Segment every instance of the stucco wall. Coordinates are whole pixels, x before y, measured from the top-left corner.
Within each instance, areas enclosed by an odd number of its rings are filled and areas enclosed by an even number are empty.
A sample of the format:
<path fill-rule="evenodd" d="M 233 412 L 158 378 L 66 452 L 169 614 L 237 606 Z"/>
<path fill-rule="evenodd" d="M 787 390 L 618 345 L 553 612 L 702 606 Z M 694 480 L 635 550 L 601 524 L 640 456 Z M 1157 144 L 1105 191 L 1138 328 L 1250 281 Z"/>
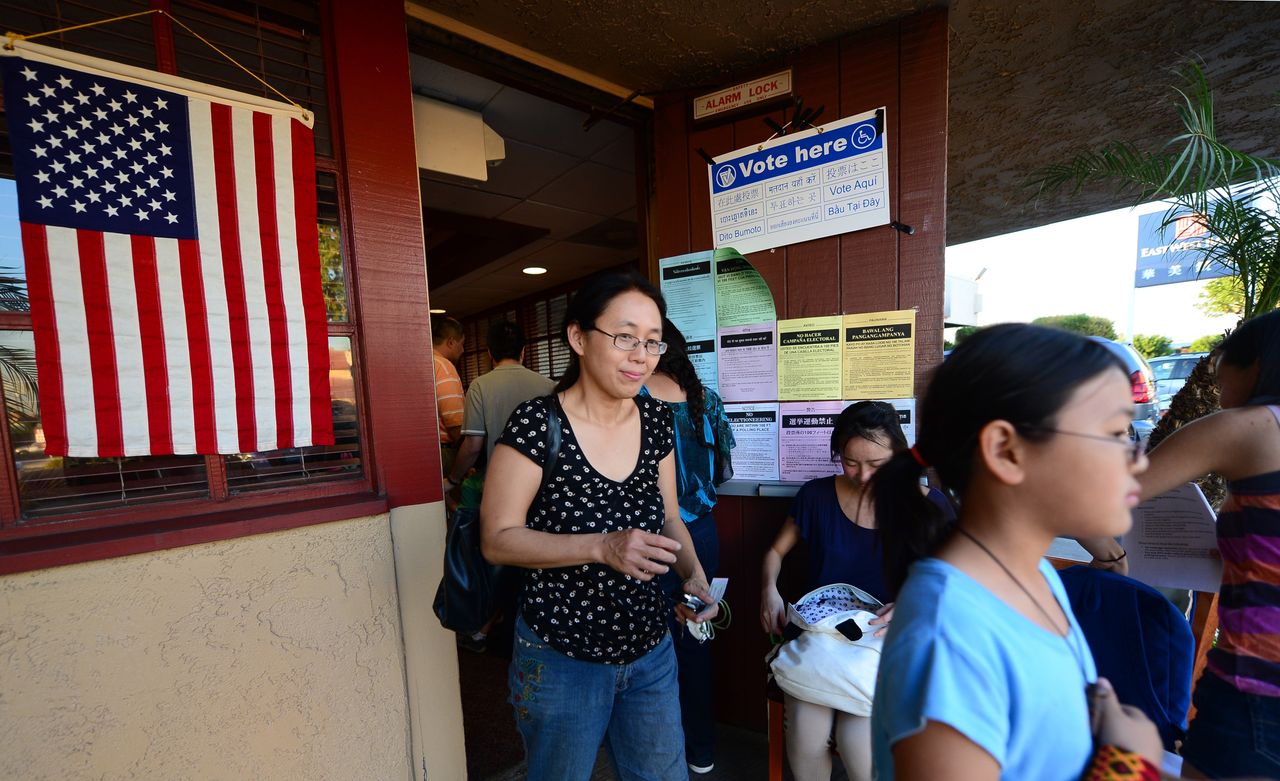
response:
<path fill-rule="evenodd" d="M 390 779 L 412 779 L 403 646 L 389 516 L 383 515 L 192 547 L 0 577 L 0 778 L 45 779 Z"/>

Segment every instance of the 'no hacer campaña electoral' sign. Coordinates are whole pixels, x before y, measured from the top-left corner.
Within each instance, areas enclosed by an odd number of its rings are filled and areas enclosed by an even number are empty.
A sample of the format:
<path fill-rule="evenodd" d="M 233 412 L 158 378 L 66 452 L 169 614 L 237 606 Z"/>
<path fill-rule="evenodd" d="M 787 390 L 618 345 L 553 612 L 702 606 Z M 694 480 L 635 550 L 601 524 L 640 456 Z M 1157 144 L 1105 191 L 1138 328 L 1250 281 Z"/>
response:
<path fill-rule="evenodd" d="M 788 135 L 717 157 L 709 170 L 714 248 L 732 247 L 744 254 L 889 223 L 886 138 L 878 131 L 875 110 L 793 135 Z"/>

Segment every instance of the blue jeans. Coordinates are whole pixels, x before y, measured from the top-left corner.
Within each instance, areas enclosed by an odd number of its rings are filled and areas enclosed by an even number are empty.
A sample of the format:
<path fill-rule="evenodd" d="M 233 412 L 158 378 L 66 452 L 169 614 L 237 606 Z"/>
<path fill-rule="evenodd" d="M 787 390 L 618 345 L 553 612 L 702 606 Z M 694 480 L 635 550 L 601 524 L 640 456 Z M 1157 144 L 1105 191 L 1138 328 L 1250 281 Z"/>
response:
<path fill-rule="evenodd" d="M 687 759 L 692 765 L 707 766 L 714 763 L 715 735 L 713 669 L 710 642 L 700 642 L 689 633 L 686 626 L 672 614 L 671 625 L 678 667 L 681 713 Z M 709 582 L 717 573 L 720 557 L 720 547 L 715 521 L 710 512 L 685 525 L 692 539 L 696 553 Z M 672 569 L 662 576 L 660 583 L 664 593 L 671 594 L 679 591 L 681 585 L 679 575 Z"/>
<path fill-rule="evenodd" d="M 604 741 L 620 781 L 688 781 L 680 724 L 675 659 L 669 634 L 654 650 L 630 664 L 614 665 L 573 659 L 555 650 L 535 635 L 521 617 L 516 620 L 513 656 L 509 674 L 511 701 L 525 746 L 528 765 L 527 781 L 586 781 L 590 778 L 600 744 Z"/>
<path fill-rule="evenodd" d="M 1182 753 L 1185 761 L 1210 778 L 1222 778 L 1248 776 L 1280 778 L 1280 697 L 1270 697 L 1243 693 L 1210 671 L 1204 671 L 1195 688 L 1193 698 L 1197 713 L 1190 725 Z"/>

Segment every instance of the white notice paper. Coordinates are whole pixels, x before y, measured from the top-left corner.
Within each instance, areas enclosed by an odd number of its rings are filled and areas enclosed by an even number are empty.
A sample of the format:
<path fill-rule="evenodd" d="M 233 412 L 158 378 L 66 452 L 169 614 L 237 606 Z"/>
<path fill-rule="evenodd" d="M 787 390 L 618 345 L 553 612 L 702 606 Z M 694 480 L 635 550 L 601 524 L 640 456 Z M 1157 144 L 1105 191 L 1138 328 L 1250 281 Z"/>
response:
<path fill-rule="evenodd" d="M 1200 490 L 1193 482 L 1142 503 L 1133 510 L 1133 528 L 1121 540 L 1129 558 L 1129 576 L 1149 585 L 1209 592 L 1217 592 L 1221 578 L 1222 566 L 1218 552 L 1216 534 L 1216 515 Z"/>
<path fill-rule="evenodd" d="M 732 453 L 735 480 L 779 480 L 778 463 L 779 415 L 777 402 L 755 404 L 743 404 L 725 403 L 725 412 L 735 438 L 736 445 Z"/>

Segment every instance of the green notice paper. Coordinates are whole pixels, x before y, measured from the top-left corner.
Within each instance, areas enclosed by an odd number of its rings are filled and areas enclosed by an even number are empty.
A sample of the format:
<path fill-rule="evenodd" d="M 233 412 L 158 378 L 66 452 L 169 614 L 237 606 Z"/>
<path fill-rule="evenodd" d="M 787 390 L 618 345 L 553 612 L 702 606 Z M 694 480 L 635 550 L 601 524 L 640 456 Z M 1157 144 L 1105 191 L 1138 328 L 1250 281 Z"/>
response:
<path fill-rule="evenodd" d="M 719 328 L 742 326 L 772 321 L 776 319 L 776 312 L 772 295 L 765 281 L 749 262 L 733 248 L 723 248 L 714 251 L 715 273 L 716 321 Z"/>

